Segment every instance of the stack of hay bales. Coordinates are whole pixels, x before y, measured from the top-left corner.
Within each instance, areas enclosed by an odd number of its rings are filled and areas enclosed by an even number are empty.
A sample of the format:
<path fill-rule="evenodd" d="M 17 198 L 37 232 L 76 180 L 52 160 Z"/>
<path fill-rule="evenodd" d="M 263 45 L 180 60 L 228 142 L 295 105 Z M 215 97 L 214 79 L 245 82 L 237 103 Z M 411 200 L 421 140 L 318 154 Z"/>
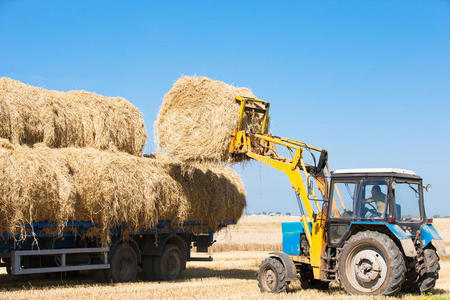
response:
<path fill-rule="evenodd" d="M 123 98 L 109 98 L 85 92 L 57 92 L 31 87 L 3 77 L 0 82 L 0 163 L 0 225 L 3 231 L 24 236 L 25 230 L 22 224 L 39 221 L 57 222 L 62 230 L 68 220 L 91 221 L 98 224 L 103 244 L 109 243 L 109 231 L 114 223 L 124 224 L 130 232 L 152 228 L 159 219 L 173 222 L 196 221 L 202 222 L 207 228 L 216 229 L 219 221 L 238 220 L 245 206 L 245 190 L 241 180 L 234 170 L 222 164 L 190 161 L 167 154 L 156 154 L 149 158 L 142 157 L 141 153 L 146 134 L 139 111 Z"/>

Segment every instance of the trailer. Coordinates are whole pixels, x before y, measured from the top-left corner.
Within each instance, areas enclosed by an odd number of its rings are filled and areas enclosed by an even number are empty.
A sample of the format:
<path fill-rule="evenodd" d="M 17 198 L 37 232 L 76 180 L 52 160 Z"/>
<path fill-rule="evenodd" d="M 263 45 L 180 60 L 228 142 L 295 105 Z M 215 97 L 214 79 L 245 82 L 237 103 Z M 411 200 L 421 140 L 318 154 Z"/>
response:
<path fill-rule="evenodd" d="M 93 272 L 97 280 L 105 282 L 127 282 L 134 281 L 140 271 L 145 279 L 161 281 L 178 279 L 185 268 L 188 261 L 212 261 L 212 257 L 191 257 L 191 249 L 196 248 L 197 252 L 207 253 L 210 246 L 215 242 L 213 238 L 214 231 L 205 227 L 202 223 L 193 221 L 176 224 L 166 221 L 159 221 L 152 229 L 125 234 L 126 228 L 116 223 L 110 233 L 110 246 L 104 247 L 98 233 L 97 226 L 91 222 L 75 221 L 70 221 L 65 224 L 63 231 L 58 230 L 58 224 L 47 222 L 35 222 L 22 226 L 25 234 L 14 236 L 2 232 L 0 242 L 0 266 L 6 267 L 7 273 L 13 276 L 47 273 L 56 273 L 88 270 Z M 230 224 L 235 224 L 235 221 L 219 222 L 217 228 L 225 227 Z"/>

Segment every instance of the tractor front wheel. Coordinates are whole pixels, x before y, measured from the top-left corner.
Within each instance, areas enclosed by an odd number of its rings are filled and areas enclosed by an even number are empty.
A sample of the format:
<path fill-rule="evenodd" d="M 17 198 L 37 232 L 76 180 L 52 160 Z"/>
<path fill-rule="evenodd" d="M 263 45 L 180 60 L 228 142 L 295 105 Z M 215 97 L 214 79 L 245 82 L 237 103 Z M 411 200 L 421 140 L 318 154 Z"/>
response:
<path fill-rule="evenodd" d="M 391 295 L 396 293 L 400 290 L 405 278 L 406 267 L 403 255 L 400 250 L 390 237 L 383 233 L 371 231 L 356 232 L 345 244 L 338 262 L 338 275 L 341 283 L 345 290 L 350 294 L 373 295 Z"/>
<path fill-rule="evenodd" d="M 285 268 L 281 262 L 278 259 L 271 257 L 264 259 L 259 268 L 257 278 L 259 287 L 261 292 L 279 293 L 285 291 L 287 287 L 288 283 L 286 280 L 286 272 Z"/>

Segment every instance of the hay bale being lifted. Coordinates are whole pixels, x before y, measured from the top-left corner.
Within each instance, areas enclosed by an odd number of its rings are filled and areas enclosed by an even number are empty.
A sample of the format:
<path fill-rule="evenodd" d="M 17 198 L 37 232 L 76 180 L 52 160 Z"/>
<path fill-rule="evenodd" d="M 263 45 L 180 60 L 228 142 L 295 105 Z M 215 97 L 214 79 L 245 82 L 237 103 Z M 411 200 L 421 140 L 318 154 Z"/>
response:
<path fill-rule="evenodd" d="M 109 239 L 109 232 L 113 223 L 120 223 L 126 225 L 128 231 L 134 232 L 140 230 L 152 228 L 158 220 L 167 220 L 175 223 L 187 221 L 202 221 L 208 229 L 216 229 L 219 221 L 237 221 L 241 215 L 245 204 L 245 191 L 239 176 L 231 169 L 218 165 L 187 165 L 170 158 L 141 158 L 123 153 L 114 153 L 88 148 L 83 149 L 77 148 L 51 149 L 41 144 L 33 148 L 15 145 L 13 146 L 0 139 L 0 144 L 5 146 L 0 152 L 0 230 L 15 234 L 24 234 L 24 229 L 16 226 L 35 221 L 57 222 L 63 230 L 66 220 L 91 221 L 97 224 L 102 243 L 107 246 Z"/>
<path fill-rule="evenodd" d="M 51 148 L 70 147 L 91 147 L 104 150 L 123 151 L 135 155 L 141 155 L 143 146 L 147 138 L 144 122 L 138 109 L 125 99 L 118 97 L 107 97 L 83 91 L 71 91 L 67 92 L 51 91 L 29 85 L 7 78 L 0 78 L 0 138 L 5 138 L 15 144 L 24 144 L 31 145 L 42 142 Z"/>
<path fill-rule="evenodd" d="M 250 90 L 243 88 L 236 88 L 227 84 L 204 77 L 192 77 L 184 76 L 175 82 L 172 88 L 164 97 L 155 125 L 155 136 L 159 149 L 178 156 L 181 160 L 218 161 L 231 161 L 228 151 L 232 132 L 237 126 L 239 110 L 239 104 L 235 99 L 235 95 L 254 97 Z M 251 130 L 255 132 L 261 132 L 262 114 L 245 113 L 242 130 Z"/>

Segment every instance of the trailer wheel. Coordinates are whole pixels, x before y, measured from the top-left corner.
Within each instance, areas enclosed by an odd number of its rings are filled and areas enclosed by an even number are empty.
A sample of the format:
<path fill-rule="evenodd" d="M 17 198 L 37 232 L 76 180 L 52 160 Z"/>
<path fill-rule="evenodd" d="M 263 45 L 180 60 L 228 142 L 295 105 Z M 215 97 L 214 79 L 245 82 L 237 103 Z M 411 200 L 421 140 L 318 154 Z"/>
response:
<path fill-rule="evenodd" d="M 161 281 L 169 281 L 178 279 L 181 273 L 184 263 L 185 263 L 181 252 L 177 246 L 173 244 L 167 244 L 164 249 L 162 255 L 157 257 L 153 259 L 153 271 L 154 279 Z"/>
<path fill-rule="evenodd" d="M 264 259 L 259 268 L 257 278 L 259 287 L 261 292 L 279 293 L 286 290 L 288 284 L 286 280 L 286 271 L 282 263 L 278 259 L 271 257 Z"/>
<path fill-rule="evenodd" d="M 106 280 L 114 282 L 129 282 L 135 280 L 137 275 L 138 269 L 138 261 L 136 253 L 134 249 L 130 246 L 126 244 L 121 243 L 116 246 L 110 251 L 109 256 L 110 269 L 105 270 Z"/>
<path fill-rule="evenodd" d="M 420 277 L 418 281 L 418 285 L 420 292 L 425 293 L 429 291 L 434 287 L 439 276 L 439 272 L 440 268 L 439 259 L 434 249 L 424 249 L 424 262 L 426 271 L 424 275 Z"/>
<path fill-rule="evenodd" d="M 362 231 L 352 236 L 345 244 L 338 262 L 338 273 L 341 284 L 348 293 L 353 294 L 376 295 L 391 295 L 397 293 L 400 289 L 405 279 L 406 268 L 403 254 L 389 236 L 378 232 L 370 231 Z"/>

